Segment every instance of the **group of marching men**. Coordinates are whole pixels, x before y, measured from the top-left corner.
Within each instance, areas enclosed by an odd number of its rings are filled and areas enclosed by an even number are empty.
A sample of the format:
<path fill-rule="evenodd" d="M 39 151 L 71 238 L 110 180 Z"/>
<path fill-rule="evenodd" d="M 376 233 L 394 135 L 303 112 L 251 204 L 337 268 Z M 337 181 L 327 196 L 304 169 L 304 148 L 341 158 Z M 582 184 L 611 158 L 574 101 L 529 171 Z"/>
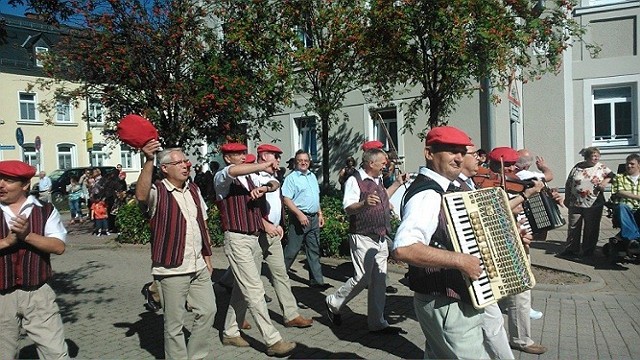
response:
<path fill-rule="evenodd" d="M 354 275 L 325 299 L 327 316 L 335 327 L 341 324 L 340 309 L 363 290 L 368 289 L 368 330 L 373 335 L 398 335 L 403 329 L 389 325 L 384 316 L 387 258 L 391 256 L 410 265 L 409 282 L 413 291 L 415 312 L 426 338 L 425 358 L 514 358 L 511 348 L 539 355 L 547 350 L 530 338 L 531 291 L 509 297 L 504 303 L 509 319 L 509 337 L 505 330 L 501 310 L 496 304 L 480 310 L 472 306 L 464 278 L 477 279 L 483 270 L 476 256 L 454 252 L 442 212 L 441 195 L 451 189 L 458 191 L 498 185 L 479 180 L 491 177 L 474 177 L 480 169 L 476 150 L 468 135 L 453 126 L 435 127 L 427 133 L 424 151 L 426 164 L 407 191 L 402 210 L 402 221 L 394 240 L 389 239 L 391 212 L 390 196 L 409 180 L 406 174 L 400 175 L 388 189 L 382 183 L 382 174 L 390 160 L 377 141 L 364 144 L 361 168 L 345 182 L 343 204 L 349 219 L 349 238 Z M 248 310 L 264 341 L 268 356 L 283 356 L 292 352 L 297 344 L 284 340 L 269 316 L 260 271 L 263 260 L 267 263 L 286 327 L 306 328 L 314 321 L 301 316 L 291 289 L 288 271 L 301 247 L 305 245 L 311 285 L 326 291 L 329 286 L 324 282 L 319 261 L 319 228 L 325 223 L 319 204 L 319 185 L 311 170 L 309 154 L 302 151 L 295 153 L 296 168 L 281 185 L 275 178 L 282 152 L 276 145 L 264 144 L 257 147 L 258 163 L 245 164 L 246 145 L 230 142 L 221 147 L 226 166 L 214 175 L 216 203 L 221 213 L 221 226 L 224 231 L 224 250 L 235 282 L 222 336 L 223 345 L 249 347 L 241 331 L 249 326 L 244 320 Z M 197 186 L 189 180 L 190 162 L 180 148 L 162 149 L 158 140 L 151 140 L 141 149 L 146 160 L 137 183 L 136 196 L 151 225 L 152 274 L 159 291 L 164 317 L 164 345 L 166 358 L 206 358 L 210 348 L 210 334 L 216 309 L 211 277 L 211 243 L 207 226 L 207 207 Z M 46 283 L 51 275 L 50 254 L 64 253 L 66 233 L 57 211 L 49 204 L 40 202 L 28 194 L 29 181 L 35 173 L 34 168 L 20 161 L 0 161 L 0 212 L 5 217 L 0 226 L 0 308 L 5 309 L 0 315 L 0 357 L 13 358 L 16 354 L 20 326 L 24 327 L 36 345 L 40 358 L 68 358 L 62 323 L 52 290 Z M 489 170 L 496 173 L 512 172 L 521 177 L 551 180 L 552 174 L 541 157 L 536 159 L 540 173 L 528 170 L 535 160 L 525 149 L 519 153 L 509 148 L 496 148 L 489 155 Z M 524 200 L 543 188 L 543 181 L 534 181 L 534 186 L 528 187 L 510 200 L 511 209 L 517 214 Z M 186 311 L 195 313 L 188 343 L 183 332 Z M 288 242 L 284 250 L 281 243 L 284 233 L 284 208 L 289 210 Z M 152 181 L 156 162 L 163 176 L 161 180 Z M 428 184 L 421 192 L 411 191 L 417 183 Z M 522 233 L 522 241 L 527 247 L 532 235 Z"/>

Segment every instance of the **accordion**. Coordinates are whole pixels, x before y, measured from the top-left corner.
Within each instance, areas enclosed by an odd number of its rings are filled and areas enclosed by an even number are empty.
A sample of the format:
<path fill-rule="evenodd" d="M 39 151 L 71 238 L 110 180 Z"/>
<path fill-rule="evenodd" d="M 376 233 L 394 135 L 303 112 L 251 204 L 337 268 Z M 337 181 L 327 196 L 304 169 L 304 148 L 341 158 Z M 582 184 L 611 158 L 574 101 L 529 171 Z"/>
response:
<path fill-rule="evenodd" d="M 549 189 L 545 187 L 542 191 L 531 196 L 523 203 L 524 212 L 527 220 L 523 226 L 533 234 L 535 234 L 560 227 L 567 223 L 561 214 L 558 206 L 549 193 Z"/>
<path fill-rule="evenodd" d="M 528 256 L 521 241 L 519 231 L 509 205 L 507 194 L 500 188 L 488 188 L 467 192 L 457 192 L 444 194 L 442 203 L 447 220 L 448 231 L 455 251 L 472 255 L 480 259 L 483 270 L 478 280 L 465 279 L 474 307 L 480 309 L 496 302 L 504 297 L 531 289 L 535 286 L 535 279 L 532 272 Z"/>

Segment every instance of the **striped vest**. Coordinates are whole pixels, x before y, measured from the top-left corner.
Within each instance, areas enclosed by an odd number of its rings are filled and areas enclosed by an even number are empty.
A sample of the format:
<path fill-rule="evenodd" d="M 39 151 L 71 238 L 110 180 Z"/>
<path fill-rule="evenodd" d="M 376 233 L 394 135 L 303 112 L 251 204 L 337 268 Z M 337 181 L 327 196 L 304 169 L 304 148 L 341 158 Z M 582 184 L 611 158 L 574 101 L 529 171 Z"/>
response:
<path fill-rule="evenodd" d="M 50 258 L 50 254 L 41 251 L 23 241 L 19 241 L 16 245 L 0 250 L 0 291 L 6 291 L 15 288 L 34 288 L 43 285 L 51 277 L 52 273 Z M 53 206 L 49 203 L 43 203 L 41 207 L 34 204 L 29 220 L 32 232 L 44 236 L 45 232 L 45 227 L 47 220 L 53 211 Z M 10 230 L 4 219 L 4 214 L 0 209 L 0 237 L 4 238 L 9 235 Z"/>
<path fill-rule="evenodd" d="M 360 192 L 360 196 L 359 201 L 363 201 L 370 195 L 376 193 L 380 198 L 381 202 L 375 206 L 365 206 L 364 210 L 349 216 L 349 233 L 370 236 L 384 236 L 391 233 L 390 215 L 389 198 L 381 180 L 379 185 L 369 178 L 363 180 L 359 171 L 352 175 L 356 179 Z"/>
<path fill-rule="evenodd" d="M 157 189 L 157 202 L 154 216 L 150 220 L 152 244 L 151 242 L 152 258 L 153 262 L 164 267 L 176 267 L 181 265 L 184 259 L 184 254 L 186 242 L 186 221 L 178 204 L 171 193 L 162 181 L 155 182 Z M 193 182 L 188 182 L 189 191 L 194 201 L 197 208 L 197 213 L 196 217 L 202 240 L 202 256 L 208 256 L 212 255 L 210 237 L 204 218 L 202 211 L 202 205 L 197 187 Z"/>
<path fill-rule="evenodd" d="M 441 295 L 471 304 L 471 298 L 462 274 L 459 270 L 455 269 L 436 268 L 428 267 L 422 268 L 409 265 L 408 275 L 410 289 L 418 293 L 433 295 Z M 441 207 L 438 218 L 438 226 L 431 238 L 430 245 L 437 248 L 453 251 L 453 246 L 446 225 L 446 217 L 443 209 Z M 407 190 L 403 202 L 403 207 L 413 195 L 425 190 L 430 189 L 442 194 L 442 189 L 435 181 L 423 175 L 419 175 Z"/>
<path fill-rule="evenodd" d="M 246 234 L 253 234 L 264 229 L 264 225 L 262 221 L 263 214 L 267 214 L 266 203 L 264 196 L 254 200 L 250 198 L 250 193 L 255 187 L 251 179 L 247 176 L 249 191 L 236 178 L 230 186 L 228 195 L 224 199 L 215 201 L 220 211 L 221 221 L 222 230 Z"/>

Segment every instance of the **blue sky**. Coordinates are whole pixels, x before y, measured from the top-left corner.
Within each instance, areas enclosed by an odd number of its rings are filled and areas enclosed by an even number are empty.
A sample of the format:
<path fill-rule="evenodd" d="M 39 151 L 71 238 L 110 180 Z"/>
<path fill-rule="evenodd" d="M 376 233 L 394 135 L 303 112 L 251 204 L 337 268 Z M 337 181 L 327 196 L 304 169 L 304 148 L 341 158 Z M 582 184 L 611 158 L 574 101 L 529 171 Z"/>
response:
<path fill-rule="evenodd" d="M 20 16 L 24 16 L 24 13 L 26 9 L 26 6 L 19 6 L 14 8 L 13 6 L 9 5 L 8 6 L 7 0 L 0 0 L 0 12 L 3 13 Z"/>

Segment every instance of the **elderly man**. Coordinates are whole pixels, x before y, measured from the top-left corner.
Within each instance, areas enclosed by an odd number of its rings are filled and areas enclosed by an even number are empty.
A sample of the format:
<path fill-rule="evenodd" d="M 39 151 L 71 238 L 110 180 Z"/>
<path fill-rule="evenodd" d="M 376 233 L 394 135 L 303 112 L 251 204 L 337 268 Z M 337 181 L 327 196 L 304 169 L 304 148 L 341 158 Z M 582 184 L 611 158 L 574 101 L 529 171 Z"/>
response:
<path fill-rule="evenodd" d="M 383 150 L 372 148 L 364 152 L 362 159 L 362 167 L 346 181 L 343 202 L 343 206 L 350 219 L 349 236 L 352 262 L 354 267 L 354 276 L 349 279 L 333 294 L 327 296 L 325 300 L 330 321 L 336 325 L 341 325 L 340 313 L 342 307 L 367 287 L 368 291 L 368 327 L 370 332 L 378 334 L 398 334 L 400 328 L 390 326 L 384 317 L 386 277 L 388 252 L 387 239 L 391 231 L 390 219 L 391 213 L 389 199 L 398 188 L 405 180 L 407 176 L 399 176 L 389 189 L 385 189 L 382 178 L 382 171 L 387 165 L 388 158 Z"/>
<path fill-rule="evenodd" d="M 626 161 L 626 169 L 624 173 L 616 175 L 612 182 L 612 198 L 616 205 L 614 209 L 614 216 L 620 227 L 620 232 L 617 236 L 622 239 L 628 249 L 636 251 L 640 250 L 640 230 L 638 225 L 640 218 L 640 183 L 638 180 L 640 176 L 640 154 L 634 153 L 627 156 Z"/>
<path fill-rule="evenodd" d="M 236 314 L 243 318 L 244 311 L 248 308 L 265 342 L 268 356 L 283 356 L 289 353 L 296 347 L 296 343 L 285 341 L 272 323 L 264 296 L 264 286 L 260 276 L 260 263 L 255 260 L 263 253 L 259 241 L 260 235 L 265 232 L 265 224 L 263 220 L 263 213 L 266 205 L 264 194 L 278 189 L 279 183 L 275 180 L 257 186 L 251 174 L 261 171 L 275 173 L 278 167 L 278 161 L 274 159 L 257 164 L 245 164 L 247 148 L 243 143 L 228 143 L 220 147 L 227 166 L 215 174 L 215 188 L 217 199 L 217 204 L 221 214 L 221 226 L 224 231 L 224 252 L 230 264 L 235 281 L 229 306 L 234 309 L 227 312 L 222 340 L 223 344 L 239 347 L 248 347 L 249 343 L 243 339 L 237 324 Z"/>
<path fill-rule="evenodd" d="M 427 135 L 424 152 L 426 167 L 420 168 L 418 176 L 406 192 L 402 222 L 395 236 L 393 255 L 396 259 L 410 264 L 409 281 L 410 287 L 414 292 L 414 310 L 426 339 L 425 358 L 488 358 L 483 343 L 483 335 L 482 331 L 483 311 L 473 307 L 463 276 L 476 280 L 483 273 L 478 257 L 453 251 L 452 241 L 447 232 L 445 218 L 442 212 L 442 194 L 448 190 L 457 188 L 452 182 L 458 178 L 461 170 L 461 165 L 468 146 L 473 145 L 469 137 L 459 129 L 447 126 L 432 128 Z"/>
<path fill-rule="evenodd" d="M 164 341 L 165 357 L 173 359 L 203 359 L 209 354 L 211 333 L 216 307 L 210 276 L 212 271 L 210 238 L 206 223 L 207 215 L 207 207 L 197 186 L 189 180 L 190 163 L 180 148 L 171 148 L 163 150 L 156 156 L 164 179 L 152 183 L 155 153 L 160 150 L 160 143 L 156 140 L 150 140 L 142 149 L 146 160 L 137 182 L 136 196 L 142 210 L 150 219 L 151 231 L 152 274 L 159 289 L 161 303 L 164 310 Z M 195 316 L 188 344 L 185 339 L 184 329 L 187 300 Z"/>
<path fill-rule="evenodd" d="M 38 182 L 39 198 L 40 202 L 51 202 L 52 180 L 47 176 L 45 171 L 40 171 L 39 175 L 40 181 Z"/>
<path fill-rule="evenodd" d="M 30 180 L 35 174 L 35 169 L 22 161 L 0 161 L 0 275 L 0 352 L 0 358 L 13 359 L 17 357 L 21 326 L 36 345 L 39 359 L 69 359 L 62 321 L 55 299 L 55 294 L 47 282 L 52 274 L 50 258 L 51 253 L 59 255 L 65 251 L 66 231 L 56 209 L 50 203 L 41 203 L 32 196 L 27 195 L 30 187 Z"/>
<path fill-rule="evenodd" d="M 282 188 L 284 199 L 283 201 L 290 213 L 289 220 L 289 227 L 287 232 L 288 242 L 284 251 L 286 268 L 290 268 L 304 243 L 307 263 L 309 268 L 310 286 L 325 289 L 332 286 L 325 284 L 320 263 L 320 228 L 324 226 L 324 220 L 320 206 L 320 188 L 316 177 L 310 170 L 310 154 L 302 150 L 298 150 L 295 155 L 295 170 L 285 178 Z"/>

